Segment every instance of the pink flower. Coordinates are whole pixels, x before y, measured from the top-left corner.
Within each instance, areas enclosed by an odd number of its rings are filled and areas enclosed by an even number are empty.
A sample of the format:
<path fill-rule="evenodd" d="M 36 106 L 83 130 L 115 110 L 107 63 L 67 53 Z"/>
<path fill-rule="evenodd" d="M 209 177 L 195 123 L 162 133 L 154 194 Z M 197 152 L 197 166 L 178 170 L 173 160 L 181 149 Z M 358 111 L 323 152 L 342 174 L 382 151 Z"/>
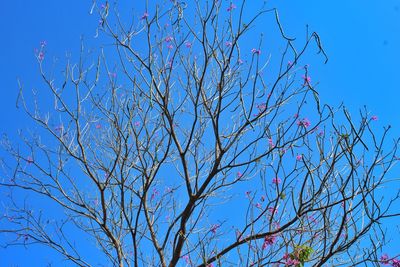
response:
<path fill-rule="evenodd" d="M 191 48 L 192 47 L 192 43 L 188 41 L 186 43 L 185 41 L 185 45 L 187 48 Z"/>
<path fill-rule="evenodd" d="M 39 52 L 37 57 L 39 61 L 43 61 L 44 59 L 44 53 L 41 51 Z"/>
<path fill-rule="evenodd" d="M 311 79 L 311 78 L 312 77 L 303 75 L 302 77 L 304 81 L 304 85 L 303 83 L 304 87 L 306 85 L 310 85 Z"/>
<path fill-rule="evenodd" d="M 281 179 L 277 177 L 275 178 L 273 178 L 272 181 L 273 184 L 280 184 L 281 183 Z"/>
<path fill-rule="evenodd" d="M 181 257 L 181 258 L 185 260 L 186 264 L 190 264 L 191 262 L 189 255 L 185 255 Z"/>
<path fill-rule="evenodd" d="M 213 263 L 211 263 L 206 266 L 208 267 L 214 267 Z"/>
<path fill-rule="evenodd" d="M 247 191 L 245 192 L 246 198 L 250 198 L 251 191 Z"/>
<path fill-rule="evenodd" d="M 256 203 L 255 207 L 256 205 L 256 209 L 257 208 L 261 209 L 262 207 L 263 206 L 259 203 Z"/>
<path fill-rule="evenodd" d="M 393 259 L 391 264 L 392 264 L 393 267 L 400 267 L 400 260 L 397 259 Z"/>
<path fill-rule="evenodd" d="M 244 63 L 242 59 L 239 58 L 238 61 L 237 61 L 239 65 L 240 65 Z"/>
<path fill-rule="evenodd" d="M 98 129 L 102 128 L 101 127 L 101 124 L 96 124 L 95 128 Z"/>
<path fill-rule="evenodd" d="M 285 264 L 287 266 L 296 266 L 300 264 L 300 261 L 296 259 L 288 259 Z"/>
<path fill-rule="evenodd" d="M 304 118 L 304 119 L 297 121 L 297 125 L 300 126 L 302 126 L 306 128 L 310 126 L 311 124 L 308 118 Z"/>
<path fill-rule="evenodd" d="M 377 121 L 378 120 L 378 116 L 375 115 L 371 117 L 372 122 L 373 121 Z"/>
<path fill-rule="evenodd" d="M 220 226 L 220 224 L 213 224 L 210 229 L 210 233 L 211 232 L 214 234 L 216 234 L 217 230 Z"/>
<path fill-rule="evenodd" d="M 296 112 L 293 116 L 293 118 L 297 119 L 299 116 L 298 112 L 297 114 Z"/>
<path fill-rule="evenodd" d="M 141 20 L 146 20 L 144 19 L 148 18 L 149 14 L 146 12 L 145 11 L 141 17 Z"/>
<path fill-rule="evenodd" d="M 302 159 L 302 155 L 297 155 L 296 158 L 297 161 L 301 161 Z"/>
<path fill-rule="evenodd" d="M 151 196 L 150 200 L 152 201 L 157 197 L 159 193 L 157 189 L 155 188 L 154 188 L 152 193 Z"/>
<path fill-rule="evenodd" d="M 140 122 L 138 121 L 137 120 L 134 124 L 134 126 L 139 127 L 140 126 Z"/>
<path fill-rule="evenodd" d="M 165 42 L 170 42 L 174 39 L 173 38 L 172 36 L 168 36 L 165 38 Z"/>
<path fill-rule="evenodd" d="M 278 211 L 278 209 L 273 207 L 268 207 L 268 211 L 272 214 L 276 214 Z"/>
<path fill-rule="evenodd" d="M 256 106 L 259 111 L 261 112 L 265 111 L 265 110 L 267 107 L 266 103 L 260 103 L 262 104 L 257 104 L 257 106 Z"/>
<path fill-rule="evenodd" d="M 173 45 L 171 44 L 170 44 L 166 47 L 169 49 L 173 49 Z"/>
<path fill-rule="evenodd" d="M 243 175 L 241 172 L 237 172 L 237 178 L 241 178 Z"/>
<path fill-rule="evenodd" d="M 264 240 L 264 242 L 262 248 L 262 249 L 266 249 L 269 246 L 273 245 L 275 243 L 276 237 L 273 235 L 267 235 Z"/>
<path fill-rule="evenodd" d="M 26 160 L 28 164 L 32 164 L 34 161 L 32 157 L 30 156 L 28 156 Z"/>
<path fill-rule="evenodd" d="M 234 4 L 232 2 L 229 7 L 227 9 L 228 12 L 232 11 L 238 7 Z"/>
<path fill-rule="evenodd" d="M 290 61 L 288 61 L 287 66 L 290 67 L 291 67 L 293 63 Z"/>
<path fill-rule="evenodd" d="M 226 47 L 232 47 L 232 42 L 228 41 L 226 41 L 225 44 Z"/>
<path fill-rule="evenodd" d="M 274 145 L 272 138 L 269 138 L 268 141 L 269 146 L 271 147 L 275 146 Z"/>
<path fill-rule="evenodd" d="M 261 50 L 253 48 L 251 51 L 253 55 L 254 54 L 260 55 L 261 54 Z"/>

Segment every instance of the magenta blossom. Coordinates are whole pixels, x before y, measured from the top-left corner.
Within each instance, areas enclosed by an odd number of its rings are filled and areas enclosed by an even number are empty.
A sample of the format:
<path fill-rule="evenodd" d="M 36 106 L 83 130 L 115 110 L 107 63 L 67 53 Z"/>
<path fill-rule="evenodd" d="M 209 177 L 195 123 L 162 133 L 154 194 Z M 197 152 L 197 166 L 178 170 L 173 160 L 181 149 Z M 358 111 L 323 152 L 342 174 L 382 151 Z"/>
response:
<path fill-rule="evenodd" d="M 32 157 L 30 156 L 28 156 L 26 160 L 28 164 L 32 164 L 34 161 Z"/>
<path fill-rule="evenodd" d="M 185 41 L 185 45 L 187 48 L 191 48 L 192 47 L 192 43 L 188 41 L 186 43 Z"/>
<path fill-rule="evenodd" d="M 181 257 L 181 258 L 185 260 L 186 264 L 191 264 L 191 261 L 189 255 L 185 255 Z"/>
<path fill-rule="evenodd" d="M 375 115 L 371 117 L 372 122 L 373 121 L 377 121 L 378 120 L 378 116 Z"/>
<path fill-rule="evenodd" d="M 237 8 L 237 6 L 235 4 L 231 3 L 229 7 L 227 9 L 228 12 L 230 12 Z"/>
<path fill-rule="evenodd" d="M 298 266 L 300 263 L 300 261 L 296 259 L 289 259 L 287 260 L 285 265 L 288 266 Z"/>
<path fill-rule="evenodd" d="M 102 128 L 101 127 L 101 124 L 96 124 L 95 128 L 98 129 Z"/>
<path fill-rule="evenodd" d="M 269 146 L 272 147 L 274 146 L 273 139 L 271 138 L 269 138 L 268 141 Z"/>
<path fill-rule="evenodd" d="M 214 234 L 216 234 L 217 231 L 220 226 L 220 224 L 213 224 L 210 229 L 210 233 L 211 232 Z"/>
<path fill-rule="evenodd" d="M 134 126 L 139 127 L 140 126 L 140 122 L 138 121 L 137 120 L 134 124 Z"/>
<path fill-rule="evenodd" d="M 152 201 L 158 196 L 159 192 L 156 188 L 154 188 L 152 193 L 151 196 L 150 200 Z"/>
<path fill-rule="evenodd" d="M 37 57 L 39 61 L 43 61 L 44 59 L 44 52 L 40 51 L 37 56 Z"/>
<path fill-rule="evenodd" d="M 278 213 L 278 209 L 273 207 L 268 207 L 268 211 L 272 214 L 274 214 Z"/>
<path fill-rule="evenodd" d="M 146 12 L 145 11 L 141 17 L 141 20 L 146 20 L 144 19 L 148 18 L 149 14 Z"/>
<path fill-rule="evenodd" d="M 300 126 L 304 126 L 302 127 L 308 128 L 311 124 L 311 123 L 308 118 L 304 118 L 304 119 L 297 121 L 297 125 Z"/>
<path fill-rule="evenodd" d="M 275 184 L 280 184 L 281 183 L 281 179 L 278 177 L 276 177 L 272 179 L 272 183 Z"/>
<path fill-rule="evenodd" d="M 400 260 L 397 259 L 393 259 L 391 263 L 393 267 L 400 267 Z"/>
<path fill-rule="evenodd" d="M 173 45 L 171 44 L 170 44 L 166 47 L 169 49 L 173 49 Z"/>
<path fill-rule="evenodd" d="M 304 86 L 309 85 L 310 85 L 311 81 L 311 77 L 309 76 L 303 75 L 302 77 L 304 81 L 304 85 L 303 83 Z"/>
<path fill-rule="evenodd" d="M 244 175 L 240 172 L 241 171 L 237 172 L 237 178 L 240 178 Z"/>
<path fill-rule="evenodd" d="M 301 161 L 302 159 L 302 155 L 297 155 L 296 158 L 297 161 Z"/>
<path fill-rule="evenodd" d="M 275 243 L 276 237 L 273 235 L 267 235 L 264 240 L 264 242 L 262 246 L 262 249 L 265 249 L 269 246 L 273 245 Z"/>
<path fill-rule="evenodd" d="M 225 44 L 226 47 L 232 47 L 232 42 L 228 41 L 226 41 Z"/>
<path fill-rule="evenodd" d="M 165 42 L 170 42 L 174 39 L 173 38 L 172 36 L 168 36 L 165 38 Z"/>
<path fill-rule="evenodd" d="M 253 55 L 254 54 L 260 55 L 261 54 L 261 50 L 253 48 L 251 51 Z"/>

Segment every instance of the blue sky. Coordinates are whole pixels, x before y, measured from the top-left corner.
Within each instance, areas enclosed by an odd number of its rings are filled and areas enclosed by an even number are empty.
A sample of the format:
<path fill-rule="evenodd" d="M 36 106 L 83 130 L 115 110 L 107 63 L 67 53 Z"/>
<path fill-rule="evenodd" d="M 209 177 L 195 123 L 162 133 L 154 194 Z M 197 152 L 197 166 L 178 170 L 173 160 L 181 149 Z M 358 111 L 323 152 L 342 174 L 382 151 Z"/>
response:
<path fill-rule="evenodd" d="M 393 126 L 392 136 L 400 136 L 399 84 L 400 40 L 400 0 L 347 0 L 325 1 L 318 0 L 286 1 L 271 0 L 266 3 L 271 7 L 278 7 L 282 23 L 288 35 L 302 39 L 305 33 L 305 24 L 309 25 L 311 31 L 318 32 L 329 58 L 328 64 L 323 64 L 323 58 L 308 52 L 310 72 L 313 82 L 319 82 L 318 89 L 323 102 L 334 105 L 344 102 L 353 114 L 365 104 L 371 114 L 379 116 L 379 127 L 389 124 Z M 16 109 L 15 104 L 18 92 L 17 78 L 19 78 L 26 89 L 36 88 L 40 90 L 41 83 L 34 53 L 41 40 L 46 40 L 48 44 L 48 52 L 51 57 L 65 58 L 66 53 L 79 54 L 80 37 L 84 36 L 89 45 L 96 42 L 93 38 L 98 21 L 97 17 L 89 15 L 91 1 L 72 0 L 68 1 L 40 0 L 36 1 L 16 0 L 3 0 L 0 10 L 0 28 L 2 59 L 0 63 L 0 115 L 0 132 L 12 135 L 20 128 L 26 127 L 29 123 L 21 110 Z M 21 249 L 8 252 L 0 252 L 0 258 L 5 260 L 6 267 L 18 263 L 22 266 L 30 266 L 24 257 L 29 257 L 34 262 L 41 259 Z M 120 1 L 124 4 L 129 1 Z"/>
<path fill-rule="evenodd" d="M 318 31 L 329 57 L 329 64 L 323 65 L 322 58 L 309 54 L 312 79 L 320 83 L 319 90 L 323 101 L 334 105 L 343 102 L 355 110 L 366 104 L 371 112 L 376 113 L 384 124 L 391 123 L 396 128 L 396 120 L 400 114 L 397 108 L 398 84 L 398 63 L 400 59 L 400 52 L 398 48 L 400 43 L 400 0 L 379 1 L 375 0 L 329 1 L 305 0 L 307 1 L 269 1 L 269 6 L 279 8 L 281 19 L 288 34 L 300 38 L 304 35 L 306 23 L 312 31 Z M 88 43 L 92 42 L 97 21 L 95 17 L 88 14 L 91 3 L 77 0 L 70 1 L 66 4 L 55 1 L 40 1 L 4 0 L 0 12 L 1 25 L 0 30 L 4 40 L 0 43 L 2 54 L 2 60 L 0 64 L 2 85 L 0 101 L 2 114 L 9 114 L 0 118 L 1 125 L 6 129 L 14 128 L 23 121 L 20 113 L 15 111 L 15 101 L 17 93 L 17 76 L 21 79 L 26 88 L 33 88 L 38 85 L 39 78 L 33 51 L 39 44 L 41 40 L 47 40 L 49 53 L 54 57 L 63 58 L 67 52 L 77 55 L 80 42 L 80 36 L 84 36 Z"/>

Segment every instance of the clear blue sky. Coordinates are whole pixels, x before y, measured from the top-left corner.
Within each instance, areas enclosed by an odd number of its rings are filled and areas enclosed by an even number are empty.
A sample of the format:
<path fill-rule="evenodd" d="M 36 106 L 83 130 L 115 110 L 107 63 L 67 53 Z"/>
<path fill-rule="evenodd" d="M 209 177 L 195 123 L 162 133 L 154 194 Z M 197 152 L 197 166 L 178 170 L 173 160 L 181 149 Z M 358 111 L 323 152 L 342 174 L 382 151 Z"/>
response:
<path fill-rule="evenodd" d="M 310 30 L 318 32 L 329 58 L 329 63 L 324 66 L 322 57 L 309 53 L 311 74 L 313 82 L 319 82 L 318 89 L 323 102 L 335 105 L 344 102 L 354 114 L 365 104 L 373 115 L 377 115 L 381 126 L 389 124 L 393 126 L 393 136 L 400 136 L 399 82 L 400 74 L 400 0 L 346 0 L 324 1 L 318 0 L 284 1 L 272 0 L 267 2 L 270 7 L 278 7 L 283 25 L 288 35 L 301 38 L 305 32 L 305 25 L 309 24 Z M 91 6 L 91 1 L 74 0 L 66 1 L 42 0 L 33 1 L 25 0 L 2 0 L 0 11 L 0 49 L 1 53 L 0 68 L 0 132 L 12 135 L 20 128 L 26 127 L 28 123 L 22 111 L 14 108 L 18 91 L 17 80 L 18 76 L 26 89 L 40 89 L 41 83 L 33 50 L 45 39 L 48 44 L 48 53 L 53 57 L 64 58 L 66 53 L 79 54 L 80 36 L 84 35 L 89 44 L 96 42 L 93 38 L 98 20 L 95 16 L 89 16 L 88 12 Z M 7 251 L 0 251 L 1 266 L 12 266 L 16 264 L 20 266 L 40 266 L 31 264 L 41 262 L 46 257 L 36 251 L 36 255 L 20 249 L 12 249 Z M 139 1 L 128 1 L 134 3 Z"/>

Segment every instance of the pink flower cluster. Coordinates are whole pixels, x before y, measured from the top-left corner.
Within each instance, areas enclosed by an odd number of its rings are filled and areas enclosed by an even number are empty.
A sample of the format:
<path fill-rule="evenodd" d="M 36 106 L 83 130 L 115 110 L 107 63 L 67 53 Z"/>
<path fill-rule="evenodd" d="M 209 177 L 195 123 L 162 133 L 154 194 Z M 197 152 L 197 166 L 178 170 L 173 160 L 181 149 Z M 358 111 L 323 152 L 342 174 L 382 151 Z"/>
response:
<path fill-rule="evenodd" d="M 271 148 L 274 147 L 273 139 L 271 138 L 269 138 L 268 141 L 268 143 Z"/>
<path fill-rule="evenodd" d="M 216 234 L 217 231 L 220 226 L 220 224 L 213 224 L 210 229 L 210 233 L 211 232 L 214 234 Z"/>
<path fill-rule="evenodd" d="M 229 7 L 227 9 L 228 12 L 230 12 L 237 8 L 237 6 L 235 4 L 231 3 Z"/>
<path fill-rule="evenodd" d="M 148 18 L 149 15 L 148 12 L 144 12 L 142 16 L 141 15 L 141 20 L 146 20 L 144 19 Z"/>
<path fill-rule="evenodd" d="M 281 183 L 281 179 L 278 177 L 276 177 L 272 179 L 272 183 L 275 184 L 280 184 Z"/>
<path fill-rule="evenodd" d="M 255 54 L 260 55 L 261 54 L 261 50 L 254 48 L 251 50 L 252 54 Z"/>
<path fill-rule="evenodd" d="M 290 255 L 291 254 L 285 253 L 283 257 L 283 258 L 285 261 L 285 266 L 296 266 L 300 264 L 300 261 L 297 259 L 291 257 Z"/>
<path fill-rule="evenodd" d="M 266 249 L 267 247 L 272 245 L 274 244 L 276 240 L 276 236 L 274 235 L 267 235 L 264 240 L 264 242 L 262 246 L 262 249 Z"/>
<path fill-rule="evenodd" d="M 226 48 L 227 47 L 232 47 L 233 44 L 231 43 L 233 42 L 227 41 L 225 43 Z"/>
<path fill-rule="evenodd" d="M 302 120 L 298 120 L 296 124 L 299 126 L 302 126 L 306 128 L 310 126 L 311 124 L 311 123 L 308 118 L 303 118 Z"/>
<path fill-rule="evenodd" d="M 304 85 L 303 83 L 304 86 L 309 85 L 310 85 L 311 81 L 311 77 L 309 76 L 304 75 L 303 77 L 302 75 L 302 77 L 304 81 Z"/>
<path fill-rule="evenodd" d="M 390 258 L 387 254 L 383 254 L 380 259 L 380 263 L 384 265 L 390 265 L 394 267 L 400 267 L 400 260 L 395 258 L 394 259 L 390 259 Z"/>
<path fill-rule="evenodd" d="M 187 42 L 186 40 L 185 45 L 187 48 L 191 48 L 192 47 L 192 43 L 188 41 Z"/>

